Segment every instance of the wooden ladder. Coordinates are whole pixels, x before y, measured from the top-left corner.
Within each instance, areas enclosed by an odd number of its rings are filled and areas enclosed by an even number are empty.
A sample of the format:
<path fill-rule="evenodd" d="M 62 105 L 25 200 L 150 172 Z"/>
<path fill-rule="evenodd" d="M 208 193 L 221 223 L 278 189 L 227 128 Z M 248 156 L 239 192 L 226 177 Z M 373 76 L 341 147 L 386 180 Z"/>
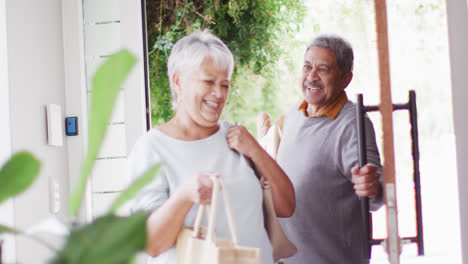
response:
<path fill-rule="evenodd" d="M 417 123 L 416 99 L 414 91 L 410 91 L 409 100 L 408 104 L 392 105 L 390 78 L 387 15 L 386 0 L 374 0 L 375 8 L 377 44 L 379 72 L 380 86 L 380 106 L 364 106 L 362 95 L 358 95 L 357 110 L 357 118 L 359 154 L 359 166 L 362 167 L 367 163 L 365 144 L 364 116 L 366 112 L 376 111 L 380 111 L 382 118 L 383 144 L 383 156 L 384 160 L 383 169 L 383 190 L 386 209 L 387 231 L 388 235 L 384 243 L 390 264 L 400 264 L 401 242 L 413 242 L 418 244 L 418 255 L 424 255 L 420 182 L 419 167 L 419 149 Z M 411 133 L 412 139 L 413 169 L 414 173 L 413 178 L 415 189 L 417 236 L 400 239 L 398 231 L 398 218 L 395 177 L 394 143 L 393 132 L 393 110 L 407 109 L 410 113 Z M 371 246 L 379 244 L 383 241 L 372 239 L 372 219 L 369 212 L 369 202 L 367 198 L 361 200 L 363 226 L 365 233 L 365 250 L 363 253 L 364 258 L 369 260 L 371 256 Z"/>

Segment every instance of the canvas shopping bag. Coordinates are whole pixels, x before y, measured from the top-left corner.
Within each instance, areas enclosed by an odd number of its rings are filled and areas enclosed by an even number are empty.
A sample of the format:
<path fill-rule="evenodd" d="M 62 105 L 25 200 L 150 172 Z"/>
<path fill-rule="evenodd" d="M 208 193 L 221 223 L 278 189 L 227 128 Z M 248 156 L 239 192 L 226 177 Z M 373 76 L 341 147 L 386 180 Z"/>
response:
<path fill-rule="evenodd" d="M 274 207 L 273 200 L 271 192 L 271 187 L 268 181 L 261 177 L 261 183 L 263 191 L 263 206 L 265 222 L 265 227 L 272 245 L 274 261 L 277 262 L 278 260 L 290 257 L 297 253 L 297 249 L 293 243 L 288 239 L 281 226 L 278 220 Z"/>
<path fill-rule="evenodd" d="M 278 221 L 274 206 L 271 190 L 271 187 L 268 181 L 261 177 L 260 181 L 263 191 L 263 207 L 265 227 L 271 243 L 272 244 L 274 261 L 277 262 L 278 260 L 290 257 L 297 253 L 297 249 L 295 246 L 287 237 Z M 267 153 L 276 160 L 278 150 L 281 139 L 282 132 L 281 128 L 284 121 L 284 114 L 277 121 L 275 126 L 269 128 L 266 134 L 258 136 L 260 143 Z"/>
<path fill-rule="evenodd" d="M 180 233 L 179 233 L 176 246 L 177 250 L 177 264 L 260 264 L 260 248 L 251 248 L 239 246 L 234 221 L 226 187 L 219 179 L 212 178 L 214 182 L 212 200 L 211 206 L 200 205 L 197 213 L 194 228 L 184 227 Z M 219 187 L 221 188 L 225 205 L 227 218 L 230 231 L 232 236 L 231 240 L 217 239 L 215 232 Z M 200 227 L 204 212 L 206 206 L 209 212 L 208 227 L 206 228 Z"/>

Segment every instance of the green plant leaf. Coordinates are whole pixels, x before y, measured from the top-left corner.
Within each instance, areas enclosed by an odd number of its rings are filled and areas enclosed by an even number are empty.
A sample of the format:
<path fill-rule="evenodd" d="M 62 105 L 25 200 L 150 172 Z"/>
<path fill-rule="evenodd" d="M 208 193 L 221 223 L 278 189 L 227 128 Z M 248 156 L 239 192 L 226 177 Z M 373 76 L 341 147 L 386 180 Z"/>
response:
<path fill-rule="evenodd" d="M 27 188 L 31 186 L 39 174 L 40 169 L 41 165 L 39 161 L 34 157 L 34 155 L 28 152 L 18 152 L 12 156 L 0 170 L 0 203 L 9 198 L 24 192 Z"/>
<path fill-rule="evenodd" d="M 141 251 L 145 248 L 146 240 L 146 220 L 149 214 L 145 212 L 139 212 L 127 217 L 120 217 L 113 215 L 107 215 L 99 218 L 89 224 L 77 228 L 73 230 L 64 248 L 59 252 L 51 263 L 56 264 L 128 264 L 134 257 L 136 253 Z"/>
<path fill-rule="evenodd" d="M 0 224 L 0 234 L 7 233 L 15 234 L 19 234 L 22 233 L 18 230 L 14 229 L 15 228 L 10 227 Z"/>
<path fill-rule="evenodd" d="M 116 199 L 111 207 L 111 213 L 113 213 L 128 200 L 132 198 L 137 192 L 153 180 L 159 170 L 161 166 L 160 164 L 156 164 L 145 172 L 142 176 L 135 180 L 121 195 Z"/>
<path fill-rule="evenodd" d="M 128 264 L 137 264 L 137 259 L 135 255 L 129 262 Z"/>
<path fill-rule="evenodd" d="M 111 56 L 108 60 L 98 69 L 93 79 L 93 88 L 91 92 L 91 111 L 89 123 L 88 150 L 86 157 L 82 164 L 79 182 L 70 200 L 70 209 L 72 216 L 77 216 L 86 185 L 87 179 L 91 171 L 104 137 L 113 109 L 117 97 L 121 89 L 121 85 L 136 62 L 136 57 L 126 50 L 123 50 Z"/>

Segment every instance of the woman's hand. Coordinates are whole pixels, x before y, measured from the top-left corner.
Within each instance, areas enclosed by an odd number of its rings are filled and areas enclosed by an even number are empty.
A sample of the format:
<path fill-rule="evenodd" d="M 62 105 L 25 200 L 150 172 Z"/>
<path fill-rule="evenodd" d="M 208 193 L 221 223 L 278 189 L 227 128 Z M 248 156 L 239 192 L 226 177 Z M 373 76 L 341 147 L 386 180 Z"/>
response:
<path fill-rule="evenodd" d="M 187 194 L 191 202 L 199 204 L 210 204 L 211 202 L 213 187 L 213 182 L 212 177 L 219 178 L 219 174 L 212 172 L 199 172 L 184 186 Z"/>
<path fill-rule="evenodd" d="M 185 217 L 194 204 L 192 203 L 205 204 L 210 204 L 212 198 L 213 182 L 212 177 L 219 177 L 219 174 L 211 172 L 199 172 L 173 194 L 169 198 L 159 209 L 150 214 L 146 223 L 147 231 L 147 245 L 145 251 L 153 257 L 158 255 L 166 251 L 175 244 L 178 235 L 184 222 Z"/>
<path fill-rule="evenodd" d="M 230 148 L 244 155 L 253 163 L 253 167 L 259 177 L 263 177 L 271 183 L 272 195 L 276 213 L 278 217 L 288 217 L 292 215 L 295 209 L 295 195 L 293 186 L 287 175 L 284 172 L 271 156 L 265 151 L 263 149 L 245 127 L 238 125 L 234 125 L 229 128 L 227 135 L 227 142 Z"/>
<path fill-rule="evenodd" d="M 248 130 L 244 126 L 238 125 L 234 125 L 229 128 L 226 138 L 227 138 L 227 142 L 230 148 L 240 153 L 249 158 L 252 158 L 253 153 L 258 150 L 262 150 L 261 146 L 259 145 L 257 141 Z"/>

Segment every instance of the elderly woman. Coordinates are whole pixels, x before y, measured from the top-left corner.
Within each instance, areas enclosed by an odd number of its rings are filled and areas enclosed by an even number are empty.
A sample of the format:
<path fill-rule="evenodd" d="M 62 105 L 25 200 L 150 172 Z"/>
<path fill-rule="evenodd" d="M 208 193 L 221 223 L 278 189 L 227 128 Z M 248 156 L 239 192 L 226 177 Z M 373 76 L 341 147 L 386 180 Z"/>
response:
<path fill-rule="evenodd" d="M 168 62 L 168 73 L 176 110 L 175 116 L 166 123 L 152 129 L 137 142 L 129 158 L 130 176 L 136 178 L 155 163 L 163 162 L 163 167 L 156 179 L 140 192 L 134 200 L 133 210 L 146 210 L 151 212 L 147 220 L 147 241 L 146 252 L 153 257 L 148 263 L 176 263 L 175 243 L 181 227 L 194 225 L 198 204 L 207 204 L 211 203 L 212 183 L 210 177 L 215 176 L 223 180 L 229 192 L 233 213 L 238 231 L 239 245 L 260 248 L 262 264 L 273 264 L 272 249 L 264 225 L 262 205 L 262 190 L 257 176 L 262 176 L 271 182 L 275 210 L 278 216 L 291 216 L 295 208 L 295 199 L 294 190 L 288 177 L 272 158 L 265 152 L 245 127 L 218 120 L 228 97 L 231 76 L 234 66 L 233 55 L 224 43 L 208 31 L 201 31 L 182 38 L 173 46 Z M 215 231 L 218 237 L 230 238 L 227 221 L 220 208 Z"/>

